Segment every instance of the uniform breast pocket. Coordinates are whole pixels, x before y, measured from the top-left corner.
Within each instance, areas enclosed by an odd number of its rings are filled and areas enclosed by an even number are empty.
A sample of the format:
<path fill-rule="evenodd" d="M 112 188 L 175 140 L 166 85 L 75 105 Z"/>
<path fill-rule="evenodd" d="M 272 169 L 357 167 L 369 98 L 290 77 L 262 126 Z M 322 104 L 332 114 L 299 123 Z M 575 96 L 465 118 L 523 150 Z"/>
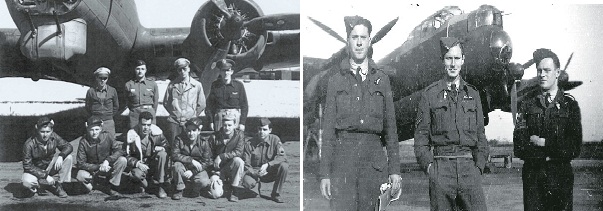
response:
<path fill-rule="evenodd" d="M 371 91 L 371 92 L 369 96 L 369 108 L 371 112 L 371 116 L 377 118 L 383 118 L 383 114 L 385 109 L 384 106 L 384 93 L 380 90 Z"/>
<path fill-rule="evenodd" d="M 555 116 L 557 117 L 555 122 L 556 126 L 556 132 L 561 135 L 565 133 L 565 128 L 575 127 L 575 125 L 570 125 L 569 113 L 566 111 L 559 111 L 559 113 Z"/>
<path fill-rule="evenodd" d="M 438 104 L 431 108 L 431 117 L 432 121 L 431 126 L 432 134 L 436 135 L 440 135 L 446 133 L 447 129 L 447 124 L 449 121 L 448 115 L 448 111 L 449 107 L 446 105 L 442 104 Z"/>
<path fill-rule="evenodd" d="M 336 96 L 336 112 L 339 113 L 345 113 L 347 114 L 352 112 L 351 109 L 351 98 L 352 98 L 348 92 L 344 90 L 340 90 L 342 91 L 337 91 Z"/>
<path fill-rule="evenodd" d="M 541 114 L 542 113 L 531 111 L 533 112 L 526 113 L 526 124 L 528 128 L 528 131 L 530 135 L 540 135 L 539 130 L 541 126 L 540 124 Z"/>
<path fill-rule="evenodd" d="M 466 123 L 463 125 L 465 130 L 470 131 L 476 131 L 477 129 L 477 111 L 476 106 L 473 102 L 463 103 L 464 119 L 465 119 L 464 123 Z"/>
<path fill-rule="evenodd" d="M 234 105 L 238 105 L 239 103 L 240 94 L 237 92 L 231 92 L 229 95 L 229 103 Z"/>

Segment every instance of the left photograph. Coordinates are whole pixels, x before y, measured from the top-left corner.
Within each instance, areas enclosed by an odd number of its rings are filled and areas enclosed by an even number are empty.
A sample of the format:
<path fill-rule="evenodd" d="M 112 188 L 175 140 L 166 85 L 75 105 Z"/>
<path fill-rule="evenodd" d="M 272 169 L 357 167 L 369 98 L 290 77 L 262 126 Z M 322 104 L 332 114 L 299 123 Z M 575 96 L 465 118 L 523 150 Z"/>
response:
<path fill-rule="evenodd" d="M 142 208 L 160 210 L 300 210 L 300 9 L 300 0 L 287 1 L 267 0 L 260 1 L 246 0 L 179 1 L 175 3 L 156 0 L 127 0 L 115 1 L 93 0 L 7 0 L 0 8 L 0 102 L 0 210 L 136 210 Z"/>

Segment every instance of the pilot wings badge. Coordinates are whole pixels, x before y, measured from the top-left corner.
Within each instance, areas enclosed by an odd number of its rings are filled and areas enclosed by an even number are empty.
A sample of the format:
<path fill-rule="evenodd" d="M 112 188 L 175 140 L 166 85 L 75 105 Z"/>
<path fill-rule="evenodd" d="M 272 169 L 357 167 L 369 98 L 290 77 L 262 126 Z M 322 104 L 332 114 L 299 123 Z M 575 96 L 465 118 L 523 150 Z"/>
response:
<path fill-rule="evenodd" d="M 393 189 L 392 191 L 391 183 L 382 183 L 380 187 L 380 193 L 381 193 L 378 198 L 378 201 L 375 208 L 375 211 L 384 211 L 386 208 L 390 203 L 399 199 L 401 195 L 401 188 L 399 189 L 394 193 L 392 193 Z"/>

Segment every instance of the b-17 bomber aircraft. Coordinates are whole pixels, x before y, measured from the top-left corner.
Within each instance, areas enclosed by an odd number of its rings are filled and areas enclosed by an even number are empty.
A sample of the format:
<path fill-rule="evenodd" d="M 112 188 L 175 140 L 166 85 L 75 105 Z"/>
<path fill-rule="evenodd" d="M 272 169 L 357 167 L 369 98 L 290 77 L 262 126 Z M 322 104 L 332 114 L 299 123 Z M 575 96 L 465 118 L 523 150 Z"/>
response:
<path fill-rule="evenodd" d="M 260 7 L 253 0 L 216 0 L 208 1 L 201 5 L 194 17 L 190 27 L 176 28 L 146 28 L 141 25 L 134 0 L 6 0 L 9 12 L 18 29 L 0 29 L 0 77 L 25 77 L 37 80 L 41 78 L 59 80 L 84 85 L 95 84 L 92 72 L 99 67 L 104 66 L 112 70 L 111 78 L 108 83 L 117 89 L 121 100 L 124 93 L 125 82 L 133 77 L 131 62 L 140 59 L 146 61 L 148 70 L 147 76 L 160 80 L 169 79 L 174 72 L 173 63 L 179 57 L 188 58 L 191 62 L 191 73 L 202 82 L 206 95 L 211 84 L 218 77 L 218 71 L 215 67 L 216 61 L 226 58 L 234 60 L 236 64 L 233 68 L 236 72 L 249 67 L 258 71 L 264 68 L 290 67 L 299 65 L 299 14 L 282 14 L 264 15 Z"/>

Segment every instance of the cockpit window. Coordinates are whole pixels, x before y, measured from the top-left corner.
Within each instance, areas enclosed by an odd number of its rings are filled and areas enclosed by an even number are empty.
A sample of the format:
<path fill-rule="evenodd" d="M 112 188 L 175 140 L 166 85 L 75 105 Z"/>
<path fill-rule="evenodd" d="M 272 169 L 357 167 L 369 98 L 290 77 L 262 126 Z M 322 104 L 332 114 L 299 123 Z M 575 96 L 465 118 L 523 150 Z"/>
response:
<path fill-rule="evenodd" d="M 468 26 L 470 31 L 471 30 L 483 26 L 492 26 L 490 25 L 499 26 L 503 27 L 502 26 L 503 23 L 501 11 L 492 6 L 488 5 L 481 5 L 480 8 L 469 16 Z"/>

